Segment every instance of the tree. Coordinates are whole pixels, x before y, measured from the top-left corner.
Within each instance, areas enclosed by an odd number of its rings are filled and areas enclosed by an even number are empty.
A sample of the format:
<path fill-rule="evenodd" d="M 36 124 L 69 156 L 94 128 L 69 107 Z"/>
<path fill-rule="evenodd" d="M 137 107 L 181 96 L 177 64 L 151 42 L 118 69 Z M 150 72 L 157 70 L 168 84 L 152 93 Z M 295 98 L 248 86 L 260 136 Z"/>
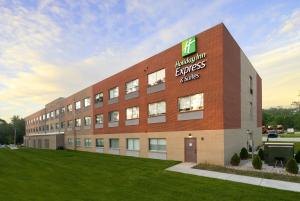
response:
<path fill-rule="evenodd" d="M 25 134 L 25 121 L 18 116 L 13 116 L 10 123 L 7 123 L 5 120 L 1 119 L 0 120 L 0 144 L 10 144 L 14 143 L 14 129 L 16 129 L 16 143 L 19 144 L 23 143 L 23 137 Z"/>

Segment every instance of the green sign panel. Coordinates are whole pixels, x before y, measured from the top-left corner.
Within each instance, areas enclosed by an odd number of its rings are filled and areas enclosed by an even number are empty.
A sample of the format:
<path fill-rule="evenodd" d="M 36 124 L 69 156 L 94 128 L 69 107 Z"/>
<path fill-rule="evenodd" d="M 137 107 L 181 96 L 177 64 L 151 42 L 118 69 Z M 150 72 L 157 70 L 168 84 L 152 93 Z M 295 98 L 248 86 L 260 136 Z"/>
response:
<path fill-rule="evenodd" d="M 187 39 L 182 42 L 182 57 L 184 57 L 191 54 L 196 52 L 196 37 L 194 36 L 192 37 Z"/>

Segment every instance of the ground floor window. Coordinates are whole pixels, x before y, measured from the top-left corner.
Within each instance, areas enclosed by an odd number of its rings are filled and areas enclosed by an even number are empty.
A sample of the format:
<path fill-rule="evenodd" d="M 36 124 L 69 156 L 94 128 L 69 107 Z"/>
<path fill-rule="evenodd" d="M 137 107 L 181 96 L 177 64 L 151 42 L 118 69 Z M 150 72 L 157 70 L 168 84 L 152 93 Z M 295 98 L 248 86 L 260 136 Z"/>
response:
<path fill-rule="evenodd" d="M 81 139 L 80 138 L 76 138 L 76 146 L 81 146 Z"/>
<path fill-rule="evenodd" d="M 149 141 L 149 150 L 152 151 L 165 152 L 166 150 L 166 139 L 164 138 L 150 138 Z"/>
<path fill-rule="evenodd" d="M 133 138 L 131 139 L 127 139 L 127 150 L 134 151 L 139 151 L 140 147 L 140 144 L 139 139 Z"/>
<path fill-rule="evenodd" d="M 119 139 L 110 139 L 109 143 L 110 141 L 110 148 L 113 149 L 119 149 Z"/>
<path fill-rule="evenodd" d="M 91 147 L 92 146 L 92 142 L 90 138 L 85 138 L 84 141 L 84 146 L 87 147 Z"/>
<path fill-rule="evenodd" d="M 67 141 L 68 146 L 69 145 L 73 145 L 73 139 L 72 138 L 68 138 Z"/>
<path fill-rule="evenodd" d="M 102 147 L 103 149 L 104 145 L 104 139 L 102 138 L 97 138 L 96 141 L 96 147 Z"/>

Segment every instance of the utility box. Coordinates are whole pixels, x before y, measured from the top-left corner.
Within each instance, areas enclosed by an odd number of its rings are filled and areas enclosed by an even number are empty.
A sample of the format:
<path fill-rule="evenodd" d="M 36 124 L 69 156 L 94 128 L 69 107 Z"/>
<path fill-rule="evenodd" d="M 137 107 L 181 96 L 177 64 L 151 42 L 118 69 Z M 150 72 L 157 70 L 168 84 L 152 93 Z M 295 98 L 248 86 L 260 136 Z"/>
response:
<path fill-rule="evenodd" d="M 292 143 L 265 143 L 264 146 L 264 160 L 266 164 L 274 166 L 280 166 L 280 165 L 284 166 L 288 159 L 294 157 L 294 144 Z"/>

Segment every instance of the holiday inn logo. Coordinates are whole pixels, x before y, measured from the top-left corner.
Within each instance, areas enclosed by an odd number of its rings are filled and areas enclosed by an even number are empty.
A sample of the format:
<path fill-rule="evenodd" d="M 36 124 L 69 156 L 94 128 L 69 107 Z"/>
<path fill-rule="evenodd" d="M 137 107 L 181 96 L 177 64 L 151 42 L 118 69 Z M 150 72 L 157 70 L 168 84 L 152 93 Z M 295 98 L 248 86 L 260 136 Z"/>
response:
<path fill-rule="evenodd" d="M 194 36 L 192 37 L 191 37 L 187 39 L 182 42 L 182 57 L 184 57 L 191 54 L 196 52 L 196 37 Z"/>

